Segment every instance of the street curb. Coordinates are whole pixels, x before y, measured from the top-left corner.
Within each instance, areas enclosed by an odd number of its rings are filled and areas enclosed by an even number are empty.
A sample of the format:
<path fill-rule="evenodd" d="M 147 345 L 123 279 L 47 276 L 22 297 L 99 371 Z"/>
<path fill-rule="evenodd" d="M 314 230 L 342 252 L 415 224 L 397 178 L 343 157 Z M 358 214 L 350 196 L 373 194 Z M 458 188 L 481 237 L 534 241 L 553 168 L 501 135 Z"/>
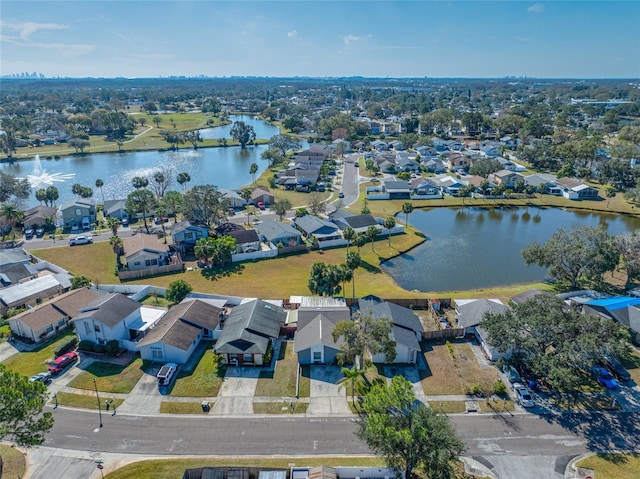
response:
<path fill-rule="evenodd" d="M 597 455 L 597 453 L 584 453 L 572 459 L 567 465 L 564 475 L 565 479 L 575 479 L 576 475 L 576 468 L 575 464 L 585 458 Z"/>
<path fill-rule="evenodd" d="M 478 461 L 469 457 L 464 456 L 460 456 L 459 460 L 464 463 L 465 467 L 465 473 L 473 475 L 477 477 L 487 477 L 493 479 L 499 479 L 497 475 L 492 471 L 484 465 Z"/>

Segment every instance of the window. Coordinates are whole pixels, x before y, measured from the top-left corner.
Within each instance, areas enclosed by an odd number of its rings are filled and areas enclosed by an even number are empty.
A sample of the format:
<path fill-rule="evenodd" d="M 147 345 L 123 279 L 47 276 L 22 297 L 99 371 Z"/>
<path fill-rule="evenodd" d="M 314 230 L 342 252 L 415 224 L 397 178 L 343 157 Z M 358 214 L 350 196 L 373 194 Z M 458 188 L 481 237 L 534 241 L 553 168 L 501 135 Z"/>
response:
<path fill-rule="evenodd" d="M 253 355 L 251 354 L 244 354 L 243 357 L 243 362 L 253 362 Z"/>
<path fill-rule="evenodd" d="M 135 267 L 136 266 L 139 266 L 140 264 L 140 262 L 134 262 Z"/>
<path fill-rule="evenodd" d="M 153 359 L 162 359 L 163 357 L 163 352 L 161 348 L 155 347 L 151 347 L 150 350 L 152 358 Z"/>
<path fill-rule="evenodd" d="M 313 352 L 313 362 L 321 362 L 322 358 L 321 357 L 322 355 L 320 351 L 315 351 L 317 352 Z"/>
<path fill-rule="evenodd" d="M 156 265 L 158 264 L 158 260 L 156 259 L 152 259 L 150 260 L 146 260 L 145 262 L 146 267 Z"/>
<path fill-rule="evenodd" d="M 49 325 L 45 328 L 45 332 L 48 333 L 52 331 L 53 331 L 53 325 Z"/>
<path fill-rule="evenodd" d="M 101 333 L 101 329 L 100 326 L 96 324 L 95 326 L 94 324 L 94 331 L 99 333 L 100 331 Z"/>
<path fill-rule="evenodd" d="M 66 323 L 65 319 L 60 319 L 57 324 L 59 326 L 64 326 Z"/>
<path fill-rule="evenodd" d="M 185 239 L 193 239 L 193 233 L 191 232 L 185 232 L 184 237 L 185 235 Z"/>
<path fill-rule="evenodd" d="M 90 325 L 88 321 L 84 321 L 85 333 L 87 334 L 91 334 L 91 329 Z"/>

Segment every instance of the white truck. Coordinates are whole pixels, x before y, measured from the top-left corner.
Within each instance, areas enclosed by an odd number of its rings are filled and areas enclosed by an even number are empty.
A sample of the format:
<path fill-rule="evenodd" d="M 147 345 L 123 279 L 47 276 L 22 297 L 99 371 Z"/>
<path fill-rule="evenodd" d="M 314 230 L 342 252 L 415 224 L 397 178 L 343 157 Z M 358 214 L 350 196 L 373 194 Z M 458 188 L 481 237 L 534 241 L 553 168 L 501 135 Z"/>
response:
<path fill-rule="evenodd" d="M 69 245 L 72 246 L 76 245 L 89 244 L 93 243 L 93 238 L 90 236 L 86 236 L 80 235 L 82 236 L 78 236 L 70 238 L 69 239 Z"/>
<path fill-rule="evenodd" d="M 158 385 L 161 390 L 166 388 L 168 389 L 175 377 L 177 370 L 177 364 L 173 363 L 168 363 L 161 367 L 157 375 L 157 379 Z"/>

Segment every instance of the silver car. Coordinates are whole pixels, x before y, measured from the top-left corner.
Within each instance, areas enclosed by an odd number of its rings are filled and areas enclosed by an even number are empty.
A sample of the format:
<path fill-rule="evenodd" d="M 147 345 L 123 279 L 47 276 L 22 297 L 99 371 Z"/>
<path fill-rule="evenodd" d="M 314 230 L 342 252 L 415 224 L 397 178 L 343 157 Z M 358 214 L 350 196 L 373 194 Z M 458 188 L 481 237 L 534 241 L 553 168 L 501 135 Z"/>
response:
<path fill-rule="evenodd" d="M 534 400 L 530 392 L 524 385 L 520 383 L 513 384 L 513 387 L 515 392 L 516 400 L 521 406 L 526 408 L 533 407 L 535 404 Z"/>

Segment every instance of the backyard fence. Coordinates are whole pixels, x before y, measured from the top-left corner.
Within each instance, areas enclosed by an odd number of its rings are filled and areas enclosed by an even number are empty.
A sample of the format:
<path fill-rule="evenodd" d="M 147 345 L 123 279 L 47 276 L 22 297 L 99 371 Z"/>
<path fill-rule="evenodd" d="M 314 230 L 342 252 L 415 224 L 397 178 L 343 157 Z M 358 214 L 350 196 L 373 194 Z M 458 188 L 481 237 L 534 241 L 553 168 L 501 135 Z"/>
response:
<path fill-rule="evenodd" d="M 184 263 L 176 263 L 178 264 L 173 264 L 154 267 L 146 268 L 138 270 L 127 270 L 119 271 L 118 275 L 121 281 L 124 281 L 132 279 L 136 279 L 155 275 L 172 273 L 180 271 L 180 272 L 184 271 Z"/>

